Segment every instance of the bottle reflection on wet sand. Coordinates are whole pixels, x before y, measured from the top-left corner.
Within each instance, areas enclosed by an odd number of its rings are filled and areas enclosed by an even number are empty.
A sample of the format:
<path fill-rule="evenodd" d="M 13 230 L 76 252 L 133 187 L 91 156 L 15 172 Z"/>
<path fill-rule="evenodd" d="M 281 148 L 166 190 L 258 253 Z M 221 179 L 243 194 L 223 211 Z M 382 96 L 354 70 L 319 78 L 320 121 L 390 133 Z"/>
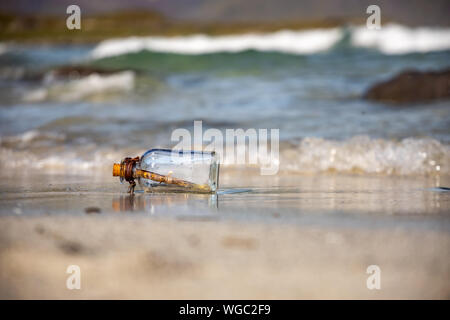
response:
<path fill-rule="evenodd" d="M 170 194 L 133 194 L 121 195 L 112 199 L 112 209 L 116 212 L 129 212 L 133 211 L 138 212 L 147 212 L 154 214 L 159 209 L 167 210 L 167 208 L 194 208 L 202 210 L 217 209 L 219 203 L 217 194 L 198 194 L 176 193 Z"/>

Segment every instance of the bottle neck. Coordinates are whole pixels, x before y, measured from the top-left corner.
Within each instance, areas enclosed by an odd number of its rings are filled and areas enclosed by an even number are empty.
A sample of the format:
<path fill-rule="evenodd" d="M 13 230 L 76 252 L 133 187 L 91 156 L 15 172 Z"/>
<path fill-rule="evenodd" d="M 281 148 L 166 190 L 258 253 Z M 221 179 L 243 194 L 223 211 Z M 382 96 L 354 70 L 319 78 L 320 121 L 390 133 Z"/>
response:
<path fill-rule="evenodd" d="M 134 181 L 135 177 L 135 173 L 136 165 L 139 161 L 139 157 L 132 158 L 126 157 L 128 158 L 123 159 L 121 163 L 120 164 L 116 163 L 113 166 L 113 176 L 119 176 L 122 181 L 124 180 L 129 182 L 131 183 Z"/>

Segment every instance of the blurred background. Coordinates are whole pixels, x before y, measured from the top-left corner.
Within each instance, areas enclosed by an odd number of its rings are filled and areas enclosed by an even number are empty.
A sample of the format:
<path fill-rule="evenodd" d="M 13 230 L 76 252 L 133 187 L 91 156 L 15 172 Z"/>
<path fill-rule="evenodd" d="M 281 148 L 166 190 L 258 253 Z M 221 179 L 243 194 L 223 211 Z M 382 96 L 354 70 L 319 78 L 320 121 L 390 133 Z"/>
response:
<path fill-rule="evenodd" d="M 450 105 L 449 98 L 450 36 L 450 1 L 427 1 L 287 0 L 279 1 L 189 0 L 110 1 L 18 0 L 0 2 L 0 165 L 4 168 L 38 168 L 48 170 L 75 168 L 80 171 L 102 168 L 110 169 L 110 164 L 126 155 L 137 155 L 152 147 L 171 147 L 170 134 L 176 128 L 192 128 L 194 120 L 203 120 L 203 128 L 280 128 L 281 170 L 291 172 L 348 172 L 394 174 L 450 174 Z M 367 7 L 376 3 L 381 9 L 381 30 L 370 30 L 366 27 Z M 81 9 L 81 30 L 67 30 L 67 6 L 77 4 Z"/>

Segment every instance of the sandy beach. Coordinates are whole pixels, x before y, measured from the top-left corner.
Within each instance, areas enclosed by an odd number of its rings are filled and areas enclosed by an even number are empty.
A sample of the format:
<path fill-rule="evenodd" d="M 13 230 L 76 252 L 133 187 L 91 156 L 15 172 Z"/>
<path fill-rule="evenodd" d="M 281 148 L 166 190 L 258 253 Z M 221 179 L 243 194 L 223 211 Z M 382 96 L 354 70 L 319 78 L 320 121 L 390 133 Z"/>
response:
<path fill-rule="evenodd" d="M 239 183 L 235 172 L 225 173 L 218 196 L 189 194 L 137 194 L 132 198 L 125 193 L 126 187 L 117 184 L 106 174 L 98 177 L 51 175 L 11 175 L 2 179 L 0 204 L 0 298 L 77 299 L 263 299 L 332 298 L 355 299 L 449 298 L 450 252 L 449 216 L 450 194 L 435 187 L 437 177 L 385 177 L 349 175 L 288 176 L 266 177 L 251 175 Z M 78 265 L 81 270 L 81 290 L 68 290 L 66 286 L 68 265 Z M 381 290 L 369 290 L 366 286 L 368 265 L 378 265 L 381 270 Z M 278 187 L 268 187 L 271 182 Z M 15 178 L 14 188 L 10 185 Z"/>
<path fill-rule="evenodd" d="M 376 5 L 363 1 L 302 0 L 192 1 L 170 0 L 134 1 L 107 0 L 67 2 L 67 1 L 0 1 L 0 299 L 450 299 L 450 44 L 449 1 L 378 1 Z M 132 196 L 120 179 L 173 193 L 144 192 L 140 189 Z"/>

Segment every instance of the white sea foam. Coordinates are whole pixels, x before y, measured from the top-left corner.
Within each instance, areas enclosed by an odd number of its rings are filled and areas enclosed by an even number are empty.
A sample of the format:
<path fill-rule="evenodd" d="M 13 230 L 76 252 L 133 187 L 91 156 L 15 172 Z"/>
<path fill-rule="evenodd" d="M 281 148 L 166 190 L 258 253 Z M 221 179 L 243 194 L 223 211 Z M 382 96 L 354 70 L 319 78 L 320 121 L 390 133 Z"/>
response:
<path fill-rule="evenodd" d="M 379 139 L 372 139 L 366 136 L 359 136 L 343 141 L 337 141 L 318 138 L 304 138 L 297 146 L 283 150 L 280 156 L 282 160 L 280 168 L 283 170 L 299 172 L 322 172 L 326 171 L 347 172 L 357 172 L 383 174 L 397 174 L 402 175 L 439 173 L 444 174 L 450 174 L 450 146 L 430 138 L 409 138 L 398 141 Z"/>
<path fill-rule="evenodd" d="M 195 55 L 222 52 L 241 52 L 246 50 L 269 51 L 293 54 L 311 54 L 328 50 L 344 38 L 344 29 L 338 28 L 331 29 L 317 29 L 301 31 L 284 30 L 271 33 L 254 33 L 224 36 L 210 36 L 201 34 L 186 36 L 164 37 L 134 37 L 106 40 L 97 45 L 90 54 L 92 58 L 97 59 L 131 53 L 139 52 L 145 50 L 159 52 Z M 394 24 L 383 25 L 380 30 L 370 30 L 363 26 L 350 27 L 350 44 L 356 47 L 372 48 L 377 49 L 386 54 L 400 54 L 414 52 L 424 52 L 450 49 L 450 28 L 431 28 L 427 27 L 411 28 Z"/>
<path fill-rule="evenodd" d="M 29 146 L 33 143 L 39 140 L 40 141 L 52 142 L 53 141 L 64 141 L 65 135 L 61 133 L 55 133 L 45 132 L 45 133 L 38 130 L 30 130 L 23 133 L 16 135 L 4 137 L 1 138 L 0 141 L 2 145 L 14 146 L 21 149 Z"/>
<path fill-rule="evenodd" d="M 39 130 L 30 130 L 20 134 L 9 136 L 0 137 L 0 168 L 27 170 L 31 169 L 51 170 L 68 169 L 85 170 L 98 169 L 106 166 L 114 161 L 118 161 L 128 154 L 140 154 L 143 150 L 126 148 L 118 151 L 113 148 L 102 148 L 91 143 L 87 143 L 81 146 L 63 147 L 66 142 L 66 135 L 61 133 L 47 132 Z"/>
<path fill-rule="evenodd" d="M 32 90 L 26 93 L 23 99 L 28 102 L 35 102 L 49 100 L 54 100 L 67 102 L 79 100 L 96 94 L 113 91 L 126 92 L 132 90 L 134 86 L 135 76 L 133 72 L 129 71 L 125 71 L 108 75 L 100 75 L 95 73 L 79 79 L 52 83 L 51 81 L 47 86 Z"/>
<path fill-rule="evenodd" d="M 92 52 L 92 57 L 96 59 L 130 53 L 138 52 L 144 50 L 183 54 L 203 54 L 221 52 L 239 52 L 247 50 L 270 51 L 275 51 L 294 54 L 309 54 L 327 50 L 339 41 L 342 36 L 342 31 L 337 28 L 332 29 L 322 29 L 303 31 L 298 31 L 284 30 L 276 32 L 263 34 L 247 34 L 223 36 L 193 35 L 187 36 L 165 37 L 133 37 L 122 39 L 114 39 L 101 42 Z"/>
<path fill-rule="evenodd" d="M 316 138 L 305 138 L 295 145 L 283 146 L 280 151 L 280 172 L 312 173 L 331 172 L 400 175 L 422 175 L 435 174 L 450 175 L 450 145 L 442 143 L 432 138 L 409 138 L 398 141 L 381 139 L 373 139 L 366 136 L 358 136 L 347 140 L 341 141 Z M 39 141 L 46 138 L 59 144 L 63 137 L 31 131 L 18 136 L 3 138 L 0 149 L 0 167 L 15 169 L 37 168 L 43 170 L 66 169 L 88 170 L 109 168 L 114 161 L 118 161 L 125 156 L 142 154 L 143 150 L 136 148 L 117 149 L 112 147 L 90 145 L 61 149 L 55 146 L 52 151 L 51 147 L 44 152 L 40 154 Z M 224 164 L 226 168 L 234 165 Z"/>
<path fill-rule="evenodd" d="M 124 157 L 124 154 L 120 152 L 114 152 L 111 150 L 106 151 L 101 149 L 87 154 L 80 154 L 79 150 L 71 150 L 69 149 L 64 152 L 54 152 L 48 151 L 45 155 L 41 154 L 37 154 L 26 150 L 16 150 L 2 147 L 0 150 L 0 158 L 2 162 L 0 168 L 11 169 L 18 169 L 22 170 L 31 169 L 50 170 L 48 171 L 59 170 L 79 170 L 76 172 L 86 171 L 105 168 L 115 161 L 118 161 Z M 14 161 L 9 160 L 14 159 Z"/>
<path fill-rule="evenodd" d="M 450 28 L 431 28 L 427 27 L 411 28 L 393 24 L 389 24 L 378 30 L 370 30 L 365 27 L 357 27 L 352 32 L 351 41 L 354 46 L 359 47 L 375 48 L 386 54 L 402 54 L 416 52 L 424 52 L 446 50 L 450 49 Z"/>

